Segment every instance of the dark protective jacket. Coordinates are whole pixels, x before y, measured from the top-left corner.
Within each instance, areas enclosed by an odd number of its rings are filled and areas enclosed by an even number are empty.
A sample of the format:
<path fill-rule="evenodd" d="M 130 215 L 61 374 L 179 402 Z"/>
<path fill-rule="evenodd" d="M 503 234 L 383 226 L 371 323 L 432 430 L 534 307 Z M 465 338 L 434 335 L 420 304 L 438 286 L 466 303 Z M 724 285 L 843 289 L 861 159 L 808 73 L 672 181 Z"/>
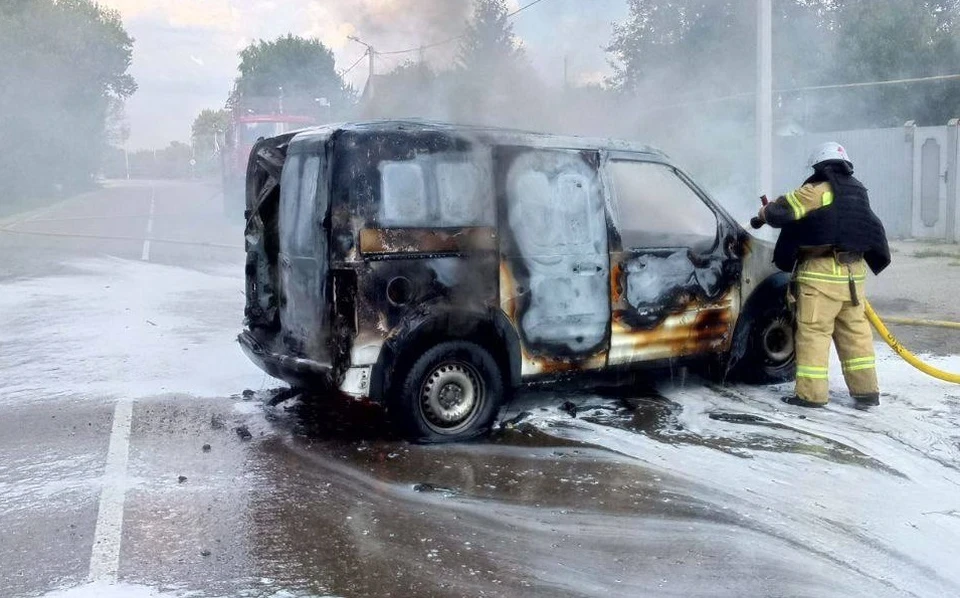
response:
<path fill-rule="evenodd" d="M 794 270 L 802 247 L 832 246 L 839 251 L 862 253 L 866 262 L 874 273 L 878 274 L 888 266 L 891 260 L 889 248 L 884 227 L 870 207 L 867 190 L 862 183 L 852 176 L 852 169 L 843 162 L 821 164 L 806 183 L 829 182 L 835 197 L 831 204 L 811 212 L 801 219 L 784 224 L 775 249 L 774 262 L 783 271 L 790 272 Z"/>

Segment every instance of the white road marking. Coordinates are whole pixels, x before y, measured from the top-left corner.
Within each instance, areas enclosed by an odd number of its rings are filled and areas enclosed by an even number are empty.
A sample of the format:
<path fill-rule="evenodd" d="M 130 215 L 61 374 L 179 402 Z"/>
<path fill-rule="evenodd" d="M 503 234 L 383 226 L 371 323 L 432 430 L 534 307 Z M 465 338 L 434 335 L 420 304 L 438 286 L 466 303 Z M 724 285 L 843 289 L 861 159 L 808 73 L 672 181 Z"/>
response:
<path fill-rule="evenodd" d="M 90 562 L 89 577 L 90 581 L 101 581 L 116 582 L 118 573 L 126 483 L 126 475 L 129 452 L 129 441 L 132 422 L 133 400 L 121 399 L 116 404 L 100 498 L 95 533 Z"/>
<path fill-rule="evenodd" d="M 146 232 L 146 238 L 144 241 L 141 257 L 142 261 L 149 261 L 151 238 L 153 231 L 155 205 L 156 187 L 151 186 L 151 193 L 150 206 Z"/>

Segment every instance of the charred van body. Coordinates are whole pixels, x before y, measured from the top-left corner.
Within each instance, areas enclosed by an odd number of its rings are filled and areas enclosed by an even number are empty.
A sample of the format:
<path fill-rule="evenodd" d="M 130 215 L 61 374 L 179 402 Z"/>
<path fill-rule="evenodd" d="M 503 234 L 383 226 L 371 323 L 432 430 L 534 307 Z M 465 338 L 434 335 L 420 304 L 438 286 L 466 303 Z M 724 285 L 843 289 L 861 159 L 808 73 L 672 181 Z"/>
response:
<path fill-rule="evenodd" d="M 757 380 L 784 380 L 793 376 L 792 324 L 784 301 L 786 278 L 771 266 L 771 247 L 752 238 L 664 155 L 646 146 L 429 123 L 389 121 L 312 129 L 261 141 L 253 150 L 247 173 L 247 300 L 241 346 L 262 369 L 294 385 L 332 384 L 348 393 L 383 400 L 411 438 L 434 441 L 464 439 L 486 430 L 510 387 L 542 377 L 694 359 L 710 361 Z"/>

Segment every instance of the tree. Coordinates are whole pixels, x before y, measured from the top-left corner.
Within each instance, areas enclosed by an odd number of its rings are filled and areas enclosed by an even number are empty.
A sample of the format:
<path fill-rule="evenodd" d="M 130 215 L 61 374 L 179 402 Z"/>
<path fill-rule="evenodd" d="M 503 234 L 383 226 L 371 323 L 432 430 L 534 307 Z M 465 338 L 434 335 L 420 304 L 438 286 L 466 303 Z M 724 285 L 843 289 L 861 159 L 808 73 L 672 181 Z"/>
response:
<path fill-rule="evenodd" d="M 476 0 L 472 17 L 467 26 L 460 44 L 456 65 L 459 70 L 486 81 L 492 80 L 517 69 L 525 56 L 508 19 L 508 11 L 504 0 Z"/>
<path fill-rule="evenodd" d="M 300 111 L 307 107 L 315 111 L 320 99 L 325 97 L 334 113 L 342 113 L 354 104 L 356 94 L 336 70 L 333 52 L 318 40 L 298 37 L 289 34 L 272 41 L 258 40 L 240 51 L 239 76 L 236 80 L 234 89 L 228 102 L 230 106 L 253 106 L 257 109 L 265 109 L 259 105 L 265 103 L 275 105 L 281 100 L 290 111 L 295 103 Z"/>
<path fill-rule="evenodd" d="M 893 0 L 796 0 L 782 3 L 781 18 L 774 23 L 774 84 L 781 89 L 877 82 L 958 73 L 960 61 L 957 33 L 960 5 L 957 1 Z M 778 103 L 778 114 L 799 122 L 810 130 L 838 130 L 902 125 L 906 120 L 915 120 L 919 124 L 944 124 L 958 112 L 955 108 L 960 102 L 960 81 L 932 82 L 799 91 L 781 94 Z"/>
<path fill-rule="evenodd" d="M 777 125 L 800 124 L 804 129 L 824 131 L 901 125 L 911 119 L 921 124 L 943 124 L 960 113 L 960 81 L 873 86 L 823 90 L 805 88 L 960 73 L 960 2 L 953 0 L 777 0 L 773 3 L 774 83 L 776 90 L 774 115 Z M 753 189 L 755 90 L 756 0 L 628 0 L 628 18 L 615 26 L 609 48 L 616 74 L 607 82 L 637 109 L 635 115 L 624 118 L 625 135 L 642 133 L 644 139 L 663 147 L 692 168 L 693 173 L 711 188 L 728 190 L 728 197 L 749 197 Z"/>
<path fill-rule="evenodd" d="M 192 140 L 197 173 L 204 174 L 211 174 L 217 171 L 219 167 L 219 155 L 230 121 L 230 112 L 226 110 L 203 109 L 198 115 L 192 125 Z"/>
<path fill-rule="evenodd" d="M 828 71 L 829 83 L 866 82 L 925 77 L 960 73 L 960 42 L 958 28 L 960 9 L 956 1 L 938 2 L 915 0 L 845 0 L 838 4 L 835 14 L 836 60 Z M 922 125 L 938 125 L 960 115 L 960 81 L 935 82 L 872 87 L 821 93 L 815 96 L 816 103 L 823 106 L 829 126 L 848 128 L 871 126 L 900 126 L 907 120 L 913 120 Z M 838 106 L 843 109 L 829 109 Z"/>
<path fill-rule="evenodd" d="M 438 100 L 442 100 L 443 89 L 439 85 L 440 77 L 425 63 L 407 60 L 385 74 L 377 77 L 377 89 L 382 91 L 367 97 L 360 108 L 360 113 L 363 118 L 393 118 L 404 117 L 437 118 L 442 114 L 443 110 Z"/>
<path fill-rule="evenodd" d="M 79 186 L 87 183 L 99 167 L 101 154 L 107 143 L 107 120 L 118 113 L 123 100 L 135 92 L 136 84 L 127 71 L 131 63 L 133 41 L 124 29 L 118 13 L 101 7 L 90 0 L 19 0 L 0 4 L 0 137 L 10 150 L 0 164 L 0 177 L 7 193 L 41 195 L 49 192 L 43 185 Z"/>
<path fill-rule="evenodd" d="M 513 32 L 505 0 L 475 0 L 473 12 L 462 38 L 453 72 L 441 80 L 450 114 L 458 120 L 500 125 L 520 125 L 529 122 L 529 115 L 535 111 L 542 88 L 533 70 L 527 61 L 521 44 Z"/>
<path fill-rule="evenodd" d="M 214 136 L 224 133 L 229 125 L 230 119 L 230 113 L 226 110 L 221 110 L 203 109 L 195 119 L 192 125 L 192 137 L 195 139 Z"/>
<path fill-rule="evenodd" d="M 746 82 L 752 82 L 755 76 L 754 53 L 744 51 L 744 46 L 752 48 L 756 40 L 754 10 L 755 0 L 628 0 L 628 17 L 624 22 L 614 24 L 612 40 L 607 49 L 613 56 L 614 75 L 609 82 L 616 90 L 633 92 L 645 87 L 663 96 L 727 93 L 742 89 Z"/>
<path fill-rule="evenodd" d="M 710 189 L 721 189 L 731 196 L 748 197 L 752 175 L 754 100 L 753 91 L 756 78 L 755 46 L 756 38 L 755 0 L 628 0 L 628 18 L 614 26 L 611 42 L 607 49 L 611 55 L 615 73 L 606 83 L 620 95 L 619 119 L 622 123 L 618 136 L 638 137 L 667 151 L 688 167 L 694 175 Z"/>

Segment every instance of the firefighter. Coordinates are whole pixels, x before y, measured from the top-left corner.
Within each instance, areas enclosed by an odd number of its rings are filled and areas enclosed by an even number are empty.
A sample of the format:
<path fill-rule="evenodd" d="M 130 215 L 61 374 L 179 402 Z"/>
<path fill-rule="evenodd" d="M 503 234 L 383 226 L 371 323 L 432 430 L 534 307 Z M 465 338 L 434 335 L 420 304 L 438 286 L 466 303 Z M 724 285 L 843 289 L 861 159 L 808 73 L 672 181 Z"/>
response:
<path fill-rule="evenodd" d="M 753 224 L 758 227 L 765 223 L 782 230 L 775 248 L 774 262 L 781 270 L 794 273 L 790 301 L 796 305 L 796 347 L 797 369 L 795 395 L 783 398 L 786 403 L 806 407 L 822 407 L 828 403 L 828 364 L 831 339 L 835 342 L 847 387 L 859 410 L 879 405 L 879 394 L 872 332 L 864 309 L 864 290 L 867 268 L 878 274 L 890 264 L 890 253 L 883 224 L 870 208 L 867 190 L 853 175 L 853 165 L 844 148 L 839 143 L 831 142 L 818 146 L 808 161 L 813 173 L 801 187 L 762 207 Z"/>

